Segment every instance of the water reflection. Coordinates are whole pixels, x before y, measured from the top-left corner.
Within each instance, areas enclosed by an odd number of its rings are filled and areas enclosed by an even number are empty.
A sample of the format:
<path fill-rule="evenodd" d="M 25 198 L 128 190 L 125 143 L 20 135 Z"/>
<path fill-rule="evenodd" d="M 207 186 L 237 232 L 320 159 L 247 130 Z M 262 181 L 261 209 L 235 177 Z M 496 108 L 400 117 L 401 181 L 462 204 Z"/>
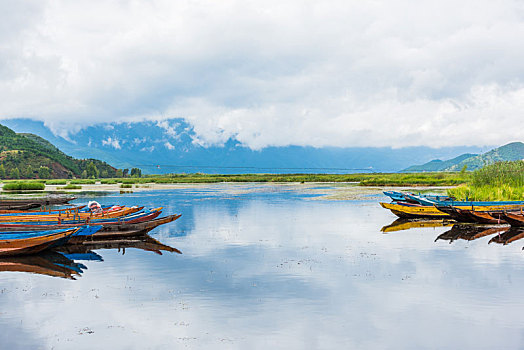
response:
<path fill-rule="evenodd" d="M 8 257 L 0 258 L 0 272 L 23 272 L 35 274 L 45 275 L 53 277 L 57 277 L 74 280 L 75 276 L 79 276 L 86 268 L 85 266 L 74 261 L 57 252 L 50 252 L 37 255 Z"/>
<path fill-rule="evenodd" d="M 424 227 L 382 235 L 380 228 L 394 220 L 393 215 L 378 205 L 378 199 L 343 201 L 304 198 L 297 187 L 297 194 L 287 192 L 288 186 L 272 185 L 246 186 L 223 184 L 99 198 L 100 202 L 164 206 L 166 214 L 183 213 L 182 220 L 153 230 L 150 236 L 183 251 L 183 255 L 161 251 L 163 256 L 113 242 L 110 248 L 70 250 L 66 256 L 89 267 L 73 284 L 69 280 L 24 273 L 0 273 L 0 283 L 5 291 L 0 294 L 0 347 L 11 349 L 81 349 L 94 347 L 124 349 L 234 349 L 270 347 L 292 349 L 393 349 L 518 348 L 522 346 L 522 300 L 520 291 L 524 284 L 523 253 L 517 243 L 496 249 L 484 238 L 463 244 L 433 243 L 435 237 L 452 227 Z"/>
<path fill-rule="evenodd" d="M 487 243 L 492 243 L 492 242 L 500 244 L 506 245 L 517 240 L 524 238 L 524 228 L 519 228 L 513 227 L 508 229 L 504 232 L 502 232 L 490 239 L 491 240 Z"/>
<path fill-rule="evenodd" d="M 453 221 L 445 220 L 439 219 L 441 220 L 423 220 L 411 219 L 399 218 L 390 224 L 382 227 L 381 231 L 386 233 L 404 230 L 408 230 L 414 228 L 440 227 L 452 226 L 454 223 Z"/>
<path fill-rule="evenodd" d="M 524 228 L 510 227 L 506 225 L 496 225 L 474 224 L 457 223 L 453 221 L 447 220 L 401 219 L 394 220 L 391 224 L 382 227 L 380 232 L 387 233 L 408 230 L 418 228 L 432 228 L 447 227 L 451 226 L 451 228 L 436 237 L 435 242 L 442 240 L 447 240 L 450 244 L 457 240 L 472 241 L 483 237 L 495 235 L 487 243 L 496 243 L 506 245 L 514 241 L 524 238 Z"/>
<path fill-rule="evenodd" d="M 450 244 L 456 240 L 463 239 L 461 240 L 471 241 L 483 237 L 503 232 L 510 229 L 506 226 L 489 227 L 480 225 L 454 224 L 451 229 L 443 233 L 436 238 L 435 242 L 439 240 L 448 240 Z"/>
<path fill-rule="evenodd" d="M 36 255 L 20 256 L 0 258 L 0 272 L 23 272 L 57 277 L 74 280 L 87 270 L 87 266 L 77 261 L 103 261 L 102 256 L 92 250 L 109 249 L 113 249 L 119 251 L 124 255 L 127 249 L 133 248 L 141 250 L 153 252 L 161 256 L 163 252 L 171 252 L 182 254 L 181 251 L 173 247 L 163 244 L 144 233 L 143 235 L 126 238 L 119 237 L 115 238 L 106 238 L 102 240 L 92 240 L 83 242 L 79 244 L 68 245 L 60 247 L 53 251 L 44 252 Z"/>
<path fill-rule="evenodd" d="M 116 249 L 124 255 L 127 249 L 132 248 L 153 252 L 159 255 L 162 255 L 162 251 L 182 254 L 181 251 L 173 247 L 163 244 L 146 234 L 143 235 L 126 238 L 119 237 L 113 238 L 108 238 L 96 240 L 87 240 L 79 244 L 75 244 L 63 246 L 58 249 L 61 252 L 68 254 L 85 254 L 91 252 L 91 250 L 110 249 Z"/>

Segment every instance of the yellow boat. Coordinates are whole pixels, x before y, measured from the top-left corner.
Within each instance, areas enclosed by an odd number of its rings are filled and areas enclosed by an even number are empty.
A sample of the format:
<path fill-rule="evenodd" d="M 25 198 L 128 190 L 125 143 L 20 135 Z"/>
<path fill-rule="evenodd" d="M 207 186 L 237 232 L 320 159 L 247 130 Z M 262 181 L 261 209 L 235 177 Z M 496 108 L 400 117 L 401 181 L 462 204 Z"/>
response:
<path fill-rule="evenodd" d="M 405 218 L 450 218 L 449 215 L 440 211 L 434 206 L 406 205 L 399 204 L 393 203 L 385 203 L 381 202 L 380 205 L 384 208 L 391 210 L 393 214 L 397 215 L 398 217 Z"/>
<path fill-rule="evenodd" d="M 402 218 L 450 218 L 450 215 L 439 210 L 434 206 L 426 206 L 411 204 L 385 203 L 381 202 L 380 205 L 385 208 L 391 210 L 396 215 Z M 494 205 L 492 206 L 454 206 L 455 208 L 464 209 L 475 209 L 487 212 L 492 211 L 502 211 L 506 210 L 508 211 L 517 210 L 523 207 L 522 205 Z"/>

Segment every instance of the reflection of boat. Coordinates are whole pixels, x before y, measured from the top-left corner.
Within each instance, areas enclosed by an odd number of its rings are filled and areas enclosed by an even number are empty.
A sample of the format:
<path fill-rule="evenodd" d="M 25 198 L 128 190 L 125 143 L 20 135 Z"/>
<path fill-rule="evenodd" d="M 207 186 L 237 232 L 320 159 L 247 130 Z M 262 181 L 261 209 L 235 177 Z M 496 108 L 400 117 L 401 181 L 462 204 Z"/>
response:
<path fill-rule="evenodd" d="M 511 227 L 504 232 L 497 235 L 490 239 L 491 240 L 487 243 L 492 243 L 492 242 L 506 245 L 514 241 L 524 238 L 524 229 L 522 228 Z"/>
<path fill-rule="evenodd" d="M 0 272 L 25 272 L 69 279 L 73 279 L 81 273 L 85 266 L 78 264 L 59 253 L 53 252 L 49 252 L 49 253 L 27 256 L 4 257 L 0 258 Z"/>
<path fill-rule="evenodd" d="M 62 255 L 69 259 L 77 261 L 103 261 L 103 257 L 96 253 L 91 251 L 88 251 L 84 253 L 69 253 L 71 254 L 61 253 L 61 255 Z"/>
<path fill-rule="evenodd" d="M 441 240 L 449 240 L 451 244 L 454 241 L 458 239 L 468 240 L 469 241 L 473 240 L 490 235 L 496 234 L 508 230 L 507 226 L 490 227 L 484 226 L 473 225 L 455 224 L 451 229 L 443 233 L 436 238 L 435 242 L 440 239 Z"/>
<path fill-rule="evenodd" d="M 440 227 L 451 226 L 454 224 L 453 222 L 440 219 L 436 220 L 430 219 L 426 220 L 408 219 L 399 218 L 389 225 L 382 227 L 381 231 L 385 233 L 397 231 L 406 230 L 413 228 Z"/>
<path fill-rule="evenodd" d="M 98 253 L 91 251 L 98 249 L 117 249 L 125 254 L 125 248 L 135 248 L 153 252 L 160 255 L 164 252 L 174 252 L 182 255 L 180 250 L 161 243 L 146 234 L 130 238 L 104 239 L 83 242 L 78 244 L 72 244 L 54 248 L 58 251 L 53 251 L 27 256 L 18 256 L 0 257 L 0 271 L 23 272 L 39 274 L 69 279 L 73 279 L 83 273 L 87 268 L 84 264 L 75 261 L 103 261 L 103 259 Z"/>
<path fill-rule="evenodd" d="M 173 252 L 180 254 L 182 254 L 181 250 L 163 244 L 146 234 L 143 234 L 138 236 L 123 238 L 119 237 L 113 238 L 108 237 L 104 239 L 88 240 L 75 244 L 69 244 L 58 248 L 59 251 L 68 254 L 85 253 L 92 250 L 105 249 L 122 249 L 124 255 L 126 248 L 132 248 L 141 249 L 147 251 L 152 251 L 162 256 L 162 251 Z"/>
<path fill-rule="evenodd" d="M 75 244 L 86 240 L 95 241 L 106 238 L 128 237 L 146 234 L 158 226 L 174 221 L 182 215 L 170 215 L 165 217 L 144 222 L 132 223 L 125 223 L 117 225 L 110 225 L 106 226 L 101 230 L 87 237 L 85 236 L 74 236 L 69 241 L 70 244 Z"/>

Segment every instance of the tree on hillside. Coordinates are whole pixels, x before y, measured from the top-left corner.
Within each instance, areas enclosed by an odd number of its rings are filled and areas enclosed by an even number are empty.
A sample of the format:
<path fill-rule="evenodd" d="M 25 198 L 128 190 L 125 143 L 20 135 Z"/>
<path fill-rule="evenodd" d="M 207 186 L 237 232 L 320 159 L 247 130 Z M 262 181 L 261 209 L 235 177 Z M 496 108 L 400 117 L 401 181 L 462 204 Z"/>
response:
<path fill-rule="evenodd" d="M 128 170 L 127 168 L 123 170 L 123 177 L 127 177 L 129 172 L 129 168 Z"/>
<path fill-rule="evenodd" d="M 10 174 L 10 178 L 13 179 L 19 179 L 20 177 L 20 172 L 18 168 L 16 167 L 14 168 L 12 168 Z"/>
<path fill-rule="evenodd" d="M 0 164 L 0 178 L 3 179 L 6 177 L 6 172 L 5 168 L 3 164 Z"/>
<path fill-rule="evenodd" d="M 49 168 L 45 166 L 41 166 L 38 171 L 38 174 L 39 178 L 44 179 L 48 179 L 51 177 L 51 173 Z"/>
<path fill-rule="evenodd" d="M 99 171 L 96 166 L 93 162 L 89 162 L 86 167 L 87 175 L 88 178 L 98 178 L 100 174 Z"/>
<path fill-rule="evenodd" d="M 123 177 L 123 173 L 122 169 L 117 169 L 115 177 L 119 178 Z"/>
<path fill-rule="evenodd" d="M 33 169 L 31 165 L 29 165 L 24 169 L 22 169 L 22 177 L 28 179 L 30 179 L 34 177 L 34 173 Z"/>

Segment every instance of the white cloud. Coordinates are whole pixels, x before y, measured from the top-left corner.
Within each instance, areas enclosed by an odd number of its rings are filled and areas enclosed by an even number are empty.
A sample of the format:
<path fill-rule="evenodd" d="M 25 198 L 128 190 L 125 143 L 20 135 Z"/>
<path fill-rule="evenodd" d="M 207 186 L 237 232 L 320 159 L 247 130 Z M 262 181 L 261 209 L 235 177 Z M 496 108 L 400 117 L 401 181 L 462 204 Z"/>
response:
<path fill-rule="evenodd" d="M 152 146 L 148 147 L 144 147 L 139 150 L 141 151 L 153 152 L 155 150 L 155 146 Z"/>
<path fill-rule="evenodd" d="M 121 149 L 121 146 L 119 140 L 115 138 L 108 137 L 106 140 L 102 140 L 102 145 L 105 145 L 110 146 L 116 149 Z"/>
<path fill-rule="evenodd" d="M 175 146 L 171 144 L 172 143 L 166 141 L 164 144 L 165 147 L 170 150 L 174 150 L 175 148 Z"/>
<path fill-rule="evenodd" d="M 524 129 L 514 126 L 520 124 L 524 92 L 524 48 L 519 44 L 524 34 L 524 8 L 519 1 L 503 0 L 499 2 L 435 0 L 414 3 L 406 0 L 369 2 L 337 0 L 313 3 L 298 1 L 205 1 L 188 3 L 158 0 L 146 2 L 70 2 L 66 1 L 10 2 L 0 4 L 0 72 L 1 118 L 23 117 L 43 120 L 56 134 L 66 137 L 82 126 L 109 121 L 156 119 L 169 137 L 176 138 L 175 128 L 167 123 L 167 118 L 186 118 L 197 131 L 196 143 L 219 144 L 232 137 L 255 149 L 271 145 L 354 146 L 467 145 L 491 145 L 524 139 Z"/>
<path fill-rule="evenodd" d="M 168 120 L 158 120 L 156 125 L 164 130 L 166 135 L 174 139 L 178 139 L 179 136 L 177 135 L 176 130 L 176 126 L 178 125 L 172 126 L 170 125 Z"/>
<path fill-rule="evenodd" d="M 135 138 L 133 139 L 133 143 L 136 145 L 141 145 L 139 144 L 144 143 L 148 140 L 145 137 L 143 138 Z M 130 123 L 129 125 L 131 125 Z"/>

